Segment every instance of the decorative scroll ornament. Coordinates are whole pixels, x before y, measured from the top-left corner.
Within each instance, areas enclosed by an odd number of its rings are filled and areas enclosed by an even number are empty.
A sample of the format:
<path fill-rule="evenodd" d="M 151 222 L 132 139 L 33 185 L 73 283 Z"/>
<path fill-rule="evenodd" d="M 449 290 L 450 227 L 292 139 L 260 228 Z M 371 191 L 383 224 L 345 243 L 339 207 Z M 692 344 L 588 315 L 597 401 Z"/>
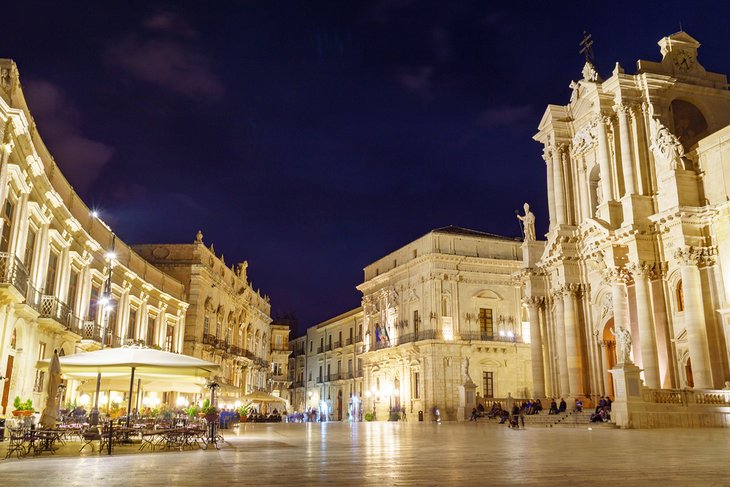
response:
<path fill-rule="evenodd" d="M 595 134 L 595 122 L 591 122 L 580 129 L 574 136 L 572 140 L 572 155 L 580 154 L 590 149 L 595 145 L 597 140 Z"/>
<path fill-rule="evenodd" d="M 685 169 L 684 158 L 684 149 L 678 138 L 673 134 L 658 119 L 650 118 L 651 142 L 650 148 L 656 160 L 665 166 L 672 170 L 681 169 Z"/>

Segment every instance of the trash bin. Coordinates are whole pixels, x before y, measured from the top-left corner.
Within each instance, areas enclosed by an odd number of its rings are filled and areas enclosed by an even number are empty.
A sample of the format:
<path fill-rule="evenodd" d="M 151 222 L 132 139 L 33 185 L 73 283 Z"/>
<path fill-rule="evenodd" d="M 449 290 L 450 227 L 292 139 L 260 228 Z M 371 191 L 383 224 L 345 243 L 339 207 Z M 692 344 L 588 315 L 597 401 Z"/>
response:
<path fill-rule="evenodd" d="M 423 422 L 424 420 L 424 414 L 422 410 L 419 410 L 418 414 L 418 418 L 419 422 Z"/>

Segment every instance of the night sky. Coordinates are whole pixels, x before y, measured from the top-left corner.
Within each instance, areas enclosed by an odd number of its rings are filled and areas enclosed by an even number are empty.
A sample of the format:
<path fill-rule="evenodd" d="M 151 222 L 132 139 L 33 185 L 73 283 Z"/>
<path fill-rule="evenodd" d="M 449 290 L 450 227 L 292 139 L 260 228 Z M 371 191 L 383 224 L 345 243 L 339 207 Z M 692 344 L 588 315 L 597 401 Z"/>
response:
<path fill-rule="evenodd" d="M 299 331 L 359 305 L 363 266 L 437 227 L 455 225 L 511 236 L 521 234 L 513 212 L 526 200 L 533 205 L 540 235 L 547 229 L 545 169 L 540 146 L 531 139 L 547 103 L 568 103 L 570 79 L 578 79 L 583 62 L 576 50 L 584 29 L 593 33 L 599 71 L 607 78 L 617 60 L 631 73 L 638 58 L 659 60 L 658 39 L 679 30 L 679 24 L 702 43 L 699 60 L 707 69 L 730 74 L 730 2 L 594 2 L 378 1 L 289 2 L 265 1 L 165 3 L 145 2 L 98 2 L 11 2 L 4 5 L 0 42 L 0 56 L 14 59 L 41 135 L 75 189 L 129 243 L 192 242 L 198 228 L 229 264 L 247 259 L 253 284 L 271 297 L 273 316 L 291 311 L 299 318 Z"/>

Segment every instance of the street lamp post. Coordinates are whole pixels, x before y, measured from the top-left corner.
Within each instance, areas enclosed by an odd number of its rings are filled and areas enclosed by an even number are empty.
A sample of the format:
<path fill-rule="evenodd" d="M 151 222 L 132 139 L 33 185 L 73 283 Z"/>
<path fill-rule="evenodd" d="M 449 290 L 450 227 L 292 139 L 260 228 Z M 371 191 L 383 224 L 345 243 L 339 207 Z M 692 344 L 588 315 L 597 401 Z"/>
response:
<path fill-rule="evenodd" d="M 108 262 L 107 273 L 103 294 L 99 301 L 102 305 L 101 316 L 101 345 L 100 350 L 103 350 L 105 345 L 108 316 L 111 305 L 111 289 L 112 271 L 116 256 L 114 252 L 115 242 L 115 235 L 113 235 L 112 242 L 112 250 L 106 253 L 105 257 Z M 93 408 L 89 416 L 89 423 L 93 426 L 97 426 L 99 422 L 99 412 L 98 408 L 101 383 L 101 371 L 97 375 L 94 404 Z"/>

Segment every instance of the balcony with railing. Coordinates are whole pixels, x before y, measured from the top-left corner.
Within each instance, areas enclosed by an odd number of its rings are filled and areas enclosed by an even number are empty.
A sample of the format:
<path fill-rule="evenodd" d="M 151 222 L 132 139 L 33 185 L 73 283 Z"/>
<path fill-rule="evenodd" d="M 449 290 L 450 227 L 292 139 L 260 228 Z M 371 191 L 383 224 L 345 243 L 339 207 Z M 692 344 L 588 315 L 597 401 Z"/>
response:
<path fill-rule="evenodd" d="M 317 349 L 317 353 L 323 353 L 324 349 L 322 346 L 319 346 Z"/>
<path fill-rule="evenodd" d="M 51 295 L 43 295 L 41 298 L 39 319 L 47 319 L 55 321 L 57 323 L 63 328 L 67 330 L 71 328 L 72 314 L 70 307 L 55 296 Z"/>
<path fill-rule="evenodd" d="M 491 341 L 497 342 L 516 343 L 522 343 L 522 338 L 514 335 L 510 336 L 507 334 L 500 334 L 494 335 L 493 333 L 479 332 L 468 332 L 461 332 L 461 340 L 468 340 Z"/>
<path fill-rule="evenodd" d="M 28 273 L 24 266 L 17 257 L 12 254 L 5 252 L 0 252 L 0 292 L 4 292 L 12 301 L 19 303 L 23 301 L 26 296 L 28 284 Z"/>
<path fill-rule="evenodd" d="M 333 349 L 337 349 L 341 347 L 341 342 L 339 341 L 335 341 L 333 345 Z"/>
<path fill-rule="evenodd" d="M 80 334 L 82 339 L 95 341 L 101 343 L 101 326 L 93 320 L 81 320 L 80 323 Z"/>
<path fill-rule="evenodd" d="M 352 345 L 353 341 L 353 338 L 347 338 L 345 342 L 345 346 L 347 346 Z"/>
<path fill-rule="evenodd" d="M 363 339 L 362 335 L 357 335 L 355 338 L 355 342 L 358 343 L 362 342 L 363 340 Z"/>

